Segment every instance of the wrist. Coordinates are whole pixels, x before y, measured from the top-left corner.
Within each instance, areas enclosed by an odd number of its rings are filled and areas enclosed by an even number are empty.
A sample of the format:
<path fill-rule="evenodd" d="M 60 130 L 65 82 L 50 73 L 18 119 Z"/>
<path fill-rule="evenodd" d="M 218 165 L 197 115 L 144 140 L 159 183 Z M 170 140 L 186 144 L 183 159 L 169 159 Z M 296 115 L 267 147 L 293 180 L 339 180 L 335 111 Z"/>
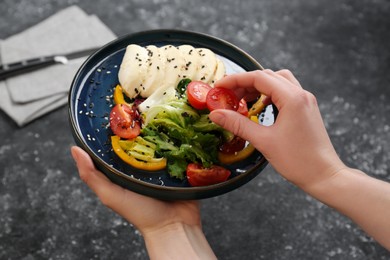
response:
<path fill-rule="evenodd" d="M 312 196 L 338 211 L 351 219 L 376 240 L 388 249 L 390 249 L 390 244 L 389 240 L 390 234 L 390 226 L 387 224 L 390 217 L 390 185 L 386 182 L 372 177 L 356 169 L 348 168 L 343 168 L 331 178 L 310 190 Z"/>
<path fill-rule="evenodd" d="M 320 153 L 318 153 L 312 158 L 308 157 L 309 159 L 301 162 L 301 163 L 296 171 L 301 174 L 296 174 L 299 178 L 293 183 L 312 196 L 317 197 L 317 193 L 321 193 L 321 190 L 325 188 L 326 189 L 333 180 L 338 178 L 342 174 L 344 170 L 349 169 L 340 159 L 337 155 L 335 151 L 326 149 Z"/>
<path fill-rule="evenodd" d="M 321 182 L 317 183 L 305 191 L 320 201 L 329 206 L 350 217 L 350 211 L 360 211 L 358 204 L 362 202 L 361 198 L 365 192 L 363 193 L 364 187 L 367 183 L 368 176 L 364 173 L 356 169 L 345 167 L 340 169 L 329 177 Z"/>
<path fill-rule="evenodd" d="M 162 227 L 156 230 L 150 230 L 142 233 L 143 235 L 150 259 L 216 259 L 216 258 L 200 226 L 196 225 L 189 225 L 182 223 L 174 223 Z"/>
<path fill-rule="evenodd" d="M 351 169 L 344 165 L 341 165 L 337 167 L 335 166 L 330 166 L 328 167 L 320 173 L 311 174 L 317 176 L 316 178 L 305 185 L 302 185 L 299 187 L 307 193 L 318 199 L 320 199 L 323 195 L 323 193 L 327 193 L 331 187 L 334 187 L 334 184 L 337 183 L 339 178 L 343 175 L 345 171 Z"/>

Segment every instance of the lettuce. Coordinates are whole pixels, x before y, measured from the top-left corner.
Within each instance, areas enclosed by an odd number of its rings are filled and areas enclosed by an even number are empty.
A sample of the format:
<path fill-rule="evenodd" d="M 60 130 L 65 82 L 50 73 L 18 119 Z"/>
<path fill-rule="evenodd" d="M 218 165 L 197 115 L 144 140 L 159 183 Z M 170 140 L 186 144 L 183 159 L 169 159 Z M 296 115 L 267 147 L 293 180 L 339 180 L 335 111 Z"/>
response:
<path fill-rule="evenodd" d="M 217 162 L 218 148 L 224 135 L 224 130 L 220 127 L 206 119 L 206 115 L 200 115 L 199 112 L 190 106 L 185 99 L 180 99 L 171 101 L 167 103 L 151 107 L 145 115 L 145 125 L 141 132 L 144 139 L 155 144 L 156 144 L 156 153 L 167 158 L 167 170 L 171 177 L 175 177 L 179 179 L 184 179 L 186 167 L 189 162 L 196 162 L 201 163 L 204 167 L 208 167 Z"/>

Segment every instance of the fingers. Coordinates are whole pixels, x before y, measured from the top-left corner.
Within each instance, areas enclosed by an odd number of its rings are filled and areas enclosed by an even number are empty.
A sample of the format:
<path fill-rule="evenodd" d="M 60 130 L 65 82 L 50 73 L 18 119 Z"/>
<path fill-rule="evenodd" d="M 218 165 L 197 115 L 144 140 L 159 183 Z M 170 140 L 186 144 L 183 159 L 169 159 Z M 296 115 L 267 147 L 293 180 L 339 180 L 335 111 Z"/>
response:
<path fill-rule="evenodd" d="M 72 156 L 76 162 L 79 172 L 80 177 L 91 189 L 95 191 L 98 187 L 96 185 L 96 180 L 106 178 L 104 175 L 100 176 L 100 175 L 96 169 L 91 159 L 86 152 L 84 152 L 81 148 L 77 147 L 73 147 L 72 146 L 71 151 Z"/>
<path fill-rule="evenodd" d="M 259 92 L 258 90 L 254 88 L 253 81 L 253 77 L 249 77 L 249 73 L 254 73 L 252 72 L 244 72 L 226 76 L 216 82 L 214 86 L 216 87 L 220 87 L 232 89 L 239 98 L 243 98 L 243 97 L 248 101 L 252 100 L 258 97 L 259 96 Z"/>
<path fill-rule="evenodd" d="M 291 88 L 287 85 L 292 85 L 292 83 L 282 76 L 277 74 L 270 70 L 259 71 L 253 71 L 249 72 L 230 75 L 225 77 L 217 82 L 215 86 L 218 87 L 222 87 L 234 89 L 236 88 L 240 89 L 244 89 L 247 93 L 251 94 L 255 91 L 259 92 L 271 98 L 274 103 L 278 106 L 279 101 L 281 97 L 290 95 Z"/>
<path fill-rule="evenodd" d="M 276 71 L 275 73 L 285 78 L 295 85 L 301 87 L 300 83 L 299 82 L 295 77 L 290 70 L 284 69 L 282 70 Z"/>
<path fill-rule="evenodd" d="M 89 155 L 85 151 L 78 147 L 75 146 L 71 148 L 71 153 L 73 157 L 76 162 L 80 177 L 89 187 L 97 195 L 104 205 L 111 208 L 116 211 L 120 206 L 122 199 L 124 195 L 124 189 L 121 187 L 113 183 L 102 173 L 96 169 Z"/>
<path fill-rule="evenodd" d="M 265 83 L 269 82 L 270 78 L 281 79 L 286 79 L 285 83 L 291 83 L 297 86 L 300 86 L 299 82 L 289 70 L 285 69 L 274 72 L 274 71 L 267 69 L 265 70 L 261 70 L 246 72 L 239 73 L 226 76 L 219 80 L 215 83 L 215 87 L 234 88 L 243 88 L 247 90 L 245 91 L 250 91 L 254 92 L 256 90 L 251 90 L 254 86 L 258 91 L 261 87 L 261 83 L 265 84 Z"/>
<path fill-rule="evenodd" d="M 260 70 L 229 75 L 216 82 L 215 86 L 233 89 L 238 97 L 249 97 L 247 101 L 253 100 L 253 96 L 259 96 L 259 92 L 269 97 L 264 101 L 269 104 L 271 100 L 279 109 L 282 105 L 283 101 L 294 96 L 294 91 L 301 90 L 302 88 L 298 81 L 290 71 L 285 69 L 275 72 L 266 68 L 266 70 Z"/>
<path fill-rule="evenodd" d="M 302 88 L 298 81 L 289 70 L 282 70 L 275 72 L 271 70 L 254 71 L 230 75 L 216 82 L 215 86 L 233 89 L 235 92 L 245 96 L 257 94 L 261 93 L 267 97 L 263 101 L 264 104 L 268 104 L 273 103 L 277 106 L 279 110 L 288 102 L 295 99 L 295 98 Z M 272 129 L 257 124 L 233 111 L 221 110 L 217 110 L 210 113 L 210 119 L 224 128 L 252 143 L 259 151 L 263 145 L 259 140 L 270 140 L 272 136 L 270 132 Z"/>
<path fill-rule="evenodd" d="M 230 88 L 230 89 L 235 88 L 247 88 L 250 90 L 254 87 L 254 83 L 255 79 L 256 78 L 260 71 L 253 71 L 249 72 L 246 72 L 229 75 L 226 76 L 219 80 L 215 83 L 215 87 L 219 87 Z M 253 93 L 256 90 L 252 90 Z"/>
<path fill-rule="evenodd" d="M 263 140 L 268 133 L 269 130 L 267 128 L 256 123 L 236 112 L 231 110 L 218 109 L 211 112 L 209 117 L 212 121 L 226 129 L 236 135 L 250 142 L 257 148 L 260 148 L 256 145 L 259 140 Z"/>

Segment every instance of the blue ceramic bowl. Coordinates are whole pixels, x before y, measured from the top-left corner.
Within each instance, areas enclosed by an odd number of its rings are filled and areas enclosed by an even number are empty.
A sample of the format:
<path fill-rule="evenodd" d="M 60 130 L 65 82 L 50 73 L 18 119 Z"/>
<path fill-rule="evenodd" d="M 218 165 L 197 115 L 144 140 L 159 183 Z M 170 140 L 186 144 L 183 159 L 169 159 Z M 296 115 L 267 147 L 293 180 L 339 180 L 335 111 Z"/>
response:
<path fill-rule="evenodd" d="M 182 181 L 169 177 L 166 171 L 149 172 L 133 168 L 119 159 L 112 150 L 110 142 L 111 131 L 109 127 L 109 115 L 113 102 L 112 96 L 114 87 L 118 84 L 118 72 L 126 47 L 130 44 L 138 44 L 144 46 L 152 44 L 158 46 L 169 44 L 175 45 L 188 44 L 198 47 L 203 47 L 211 49 L 222 59 L 226 66 L 228 74 L 247 71 L 262 69 L 261 65 L 246 53 L 228 42 L 203 34 L 193 32 L 174 30 L 152 30 L 133 34 L 122 37 L 107 44 L 88 58 L 77 72 L 71 86 L 69 96 L 69 116 L 72 132 L 77 145 L 84 149 L 92 158 L 96 166 L 100 170 L 114 182 L 128 189 L 144 195 L 166 200 L 179 200 L 202 199 L 220 195 L 233 190 L 243 185 L 258 175 L 267 164 L 265 158 L 257 151 L 244 161 L 227 166 L 232 172 L 230 179 L 225 182 L 204 187 L 191 187 L 186 180 Z M 262 117 L 268 125 L 274 122 L 274 116 L 272 112 L 272 107 L 267 107 L 267 115 Z"/>

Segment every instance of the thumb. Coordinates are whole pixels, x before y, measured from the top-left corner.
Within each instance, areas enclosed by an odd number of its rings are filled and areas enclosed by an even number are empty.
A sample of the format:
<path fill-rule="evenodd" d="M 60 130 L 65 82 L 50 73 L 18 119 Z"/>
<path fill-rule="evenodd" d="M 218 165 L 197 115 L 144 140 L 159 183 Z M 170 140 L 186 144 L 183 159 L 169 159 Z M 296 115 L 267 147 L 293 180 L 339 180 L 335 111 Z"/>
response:
<path fill-rule="evenodd" d="M 74 145 L 71 149 L 71 153 L 76 163 L 80 177 L 99 198 L 103 205 L 111 209 L 135 225 L 138 223 L 133 223 L 133 220 L 141 220 L 145 217 L 141 214 L 146 211 L 138 212 L 133 210 L 150 205 L 155 200 L 123 188 L 122 187 L 111 182 L 103 173 L 96 169 L 90 156 L 82 149 Z"/>
<path fill-rule="evenodd" d="M 121 204 L 121 198 L 124 192 L 122 187 L 118 186 L 113 183 L 101 172 L 96 169 L 91 158 L 89 156 L 85 151 L 78 147 L 75 146 L 71 148 L 71 152 L 72 156 L 76 162 L 80 177 L 99 198 L 104 205 L 116 210 L 116 205 Z"/>
<path fill-rule="evenodd" d="M 225 129 L 242 138 L 248 141 L 254 145 L 258 149 L 259 140 L 263 140 L 263 138 L 267 131 L 265 127 L 234 111 L 230 110 L 219 109 L 211 112 L 209 118 L 215 123 L 219 125 Z"/>

